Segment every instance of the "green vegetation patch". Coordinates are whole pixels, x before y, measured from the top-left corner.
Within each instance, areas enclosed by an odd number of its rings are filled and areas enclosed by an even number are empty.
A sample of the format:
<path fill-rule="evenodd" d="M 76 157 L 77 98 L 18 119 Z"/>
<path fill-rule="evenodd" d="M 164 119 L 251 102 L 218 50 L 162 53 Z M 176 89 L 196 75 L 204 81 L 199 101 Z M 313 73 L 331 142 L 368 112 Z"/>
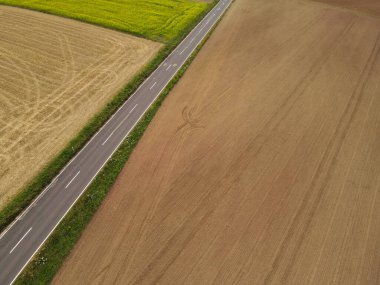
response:
<path fill-rule="evenodd" d="M 187 0 L 0 0 L 0 4 L 3 4 L 22 7 L 71 18 L 126 32 L 153 40 L 166 42 L 176 37 L 196 18 L 210 5 L 203 2 Z"/>

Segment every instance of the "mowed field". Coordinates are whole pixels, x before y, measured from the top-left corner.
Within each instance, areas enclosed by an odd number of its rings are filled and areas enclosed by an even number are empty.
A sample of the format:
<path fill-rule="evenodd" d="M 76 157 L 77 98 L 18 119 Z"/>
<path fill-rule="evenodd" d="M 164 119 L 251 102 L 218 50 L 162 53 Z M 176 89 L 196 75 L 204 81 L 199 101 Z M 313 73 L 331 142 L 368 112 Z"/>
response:
<path fill-rule="evenodd" d="M 0 5 L 0 155 L 0 207 L 41 169 L 44 165 L 66 145 L 94 114 L 100 110 L 128 81 L 137 72 L 152 58 L 161 46 L 161 44 L 87 24 L 41 13 Z"/>
<path fill-rule="evenodd" d="M 218 27 L 181 80 L 166 100 L 136 149 L 116 183 L 52 284 L 379 284 L 380 280 L 380 95 L 380 22 L 372 17 L 306 1 L 278 0 L 236 0 Z"/>
<path fill-rule="evenodd" d="M 0 3 L 34 9 L 45 12 L 72 18 L 104 26 L 139 35 L 149 39 L 165 42 L 174 38 L 182 32 L 192 20 L 196 18 L 209 4 L 202 1 L 192 0 L 79 0 L 32 0 L 0 0 Z"/>

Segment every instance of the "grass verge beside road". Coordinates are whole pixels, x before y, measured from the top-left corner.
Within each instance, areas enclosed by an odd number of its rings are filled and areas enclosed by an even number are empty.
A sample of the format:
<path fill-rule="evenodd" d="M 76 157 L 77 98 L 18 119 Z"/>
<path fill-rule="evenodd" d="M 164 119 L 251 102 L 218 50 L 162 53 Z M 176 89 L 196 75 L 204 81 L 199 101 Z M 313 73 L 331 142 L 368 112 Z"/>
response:
<path fill-rule="evenodd" d="M 0 0 L 0 4 L 4 4 L 26 8 L 79 20 L 126 32 L 153 40 L 167 42 L 179 36 L 185 28 L 205 10 L 208 5 L 207 3 L 188 0 L 80 0 L 32 0 Z"/>

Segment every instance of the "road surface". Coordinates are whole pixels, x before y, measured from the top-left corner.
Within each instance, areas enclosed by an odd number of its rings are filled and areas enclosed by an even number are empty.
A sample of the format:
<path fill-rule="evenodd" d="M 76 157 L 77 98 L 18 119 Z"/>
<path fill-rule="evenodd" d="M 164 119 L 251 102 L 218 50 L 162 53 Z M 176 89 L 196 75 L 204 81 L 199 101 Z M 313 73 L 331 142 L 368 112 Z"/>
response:
<path fill-rule="evenodd" d="M 201 21 L 138 89 L 73 159 L 68 164 L 52 182 L 37 198 L 0 236 L 0 284 L 12 284 L 28 263 L 90 184 L 102 168 L 121 144 L 141 118 L 149 107 L 155 100 L 211 29 L 217 22 L 231 3 L 231 0 L 221 0 Z"/>

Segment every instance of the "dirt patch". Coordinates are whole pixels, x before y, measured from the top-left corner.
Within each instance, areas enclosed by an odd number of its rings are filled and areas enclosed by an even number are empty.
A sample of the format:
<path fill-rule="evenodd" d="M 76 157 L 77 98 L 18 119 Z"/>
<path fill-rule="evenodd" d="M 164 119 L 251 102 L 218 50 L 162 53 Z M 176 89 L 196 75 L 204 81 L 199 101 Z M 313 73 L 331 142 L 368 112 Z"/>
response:
<path fill-rule="evenodd" d="M 0 158 L 0 206 L 13 195 L 47 163 L 53 156 L 57 154 L 94 114 L 100 110 L 112 97 L 155 53 L 161 45 L 159 44 L 113 31 L 78 22 L 40 13 L 16 8 L 0 6 Z"/>
<path fill-rule="evenodd" d="M 376 19 L 297 1 L 253 0 L 236 0 L 186 74 L 166 100 L 111 191 L 56 278 L 53 284 L 343 284 L 378 284 L 380 261 L 380 95 L 380 40 L 380 22 Z"/>
<path fill-rule="evenodd" d="M 350 9 L 356 11 L 358 11 L 370 14 L 370 15 L 380 17 L 380 1 L 376 0 L 314 0 L 314 1 L 336 6 L 339 7 L 346 9 Z"/>

